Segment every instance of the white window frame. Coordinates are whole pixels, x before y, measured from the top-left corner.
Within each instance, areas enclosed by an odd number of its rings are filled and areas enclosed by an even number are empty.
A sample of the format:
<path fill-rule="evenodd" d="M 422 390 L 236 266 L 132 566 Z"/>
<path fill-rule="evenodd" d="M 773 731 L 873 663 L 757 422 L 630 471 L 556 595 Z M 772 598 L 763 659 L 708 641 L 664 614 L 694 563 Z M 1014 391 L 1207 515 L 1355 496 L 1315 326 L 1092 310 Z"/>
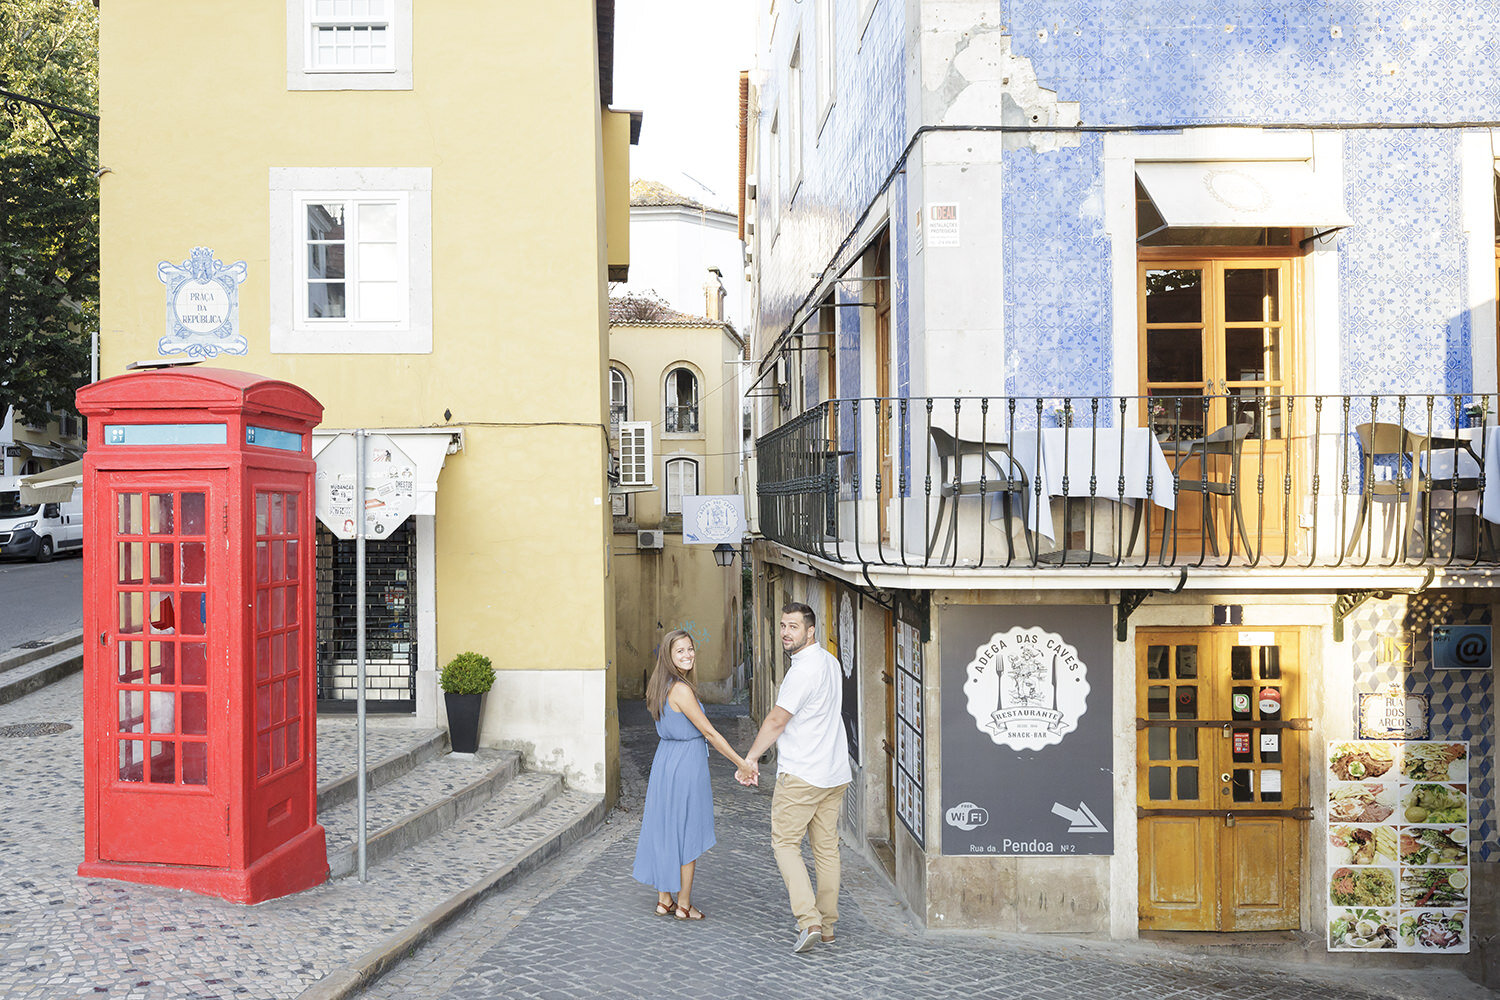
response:
<path fill-rule="evenodd" d="M 818 109 L 817 133 L 819 137 L 835 103 L 837 76 L 836 47 L 837 43 L 835 0 L 816 0 L 816 21 L 817 55 L 815 68 Z"/>
<path fill-rule="evenodd" d="M 622 421 L 619 428 L 619 486 L 624 487 L 650 487 L 655 485 L 652 476 L 653 472 L 652 421 Z"/>
<path fill-rule="evenodd" d="M 787 71 L 787 107 L 788 113 L 787 128 L 788 182 L 789 201 L 795 199 L 802 177 L 802 114 L 803 92 L 802 69 L 802 39 L 799 35 L 793 43 Z"/>
<path fill-rule="evenodd" d="M 612 363 L 609 368 L 610 388 L 609 406 L 610 428 L 612 434 L 618 434 L 618 425 L 630 419 L 630 388 L 629 379 L 622 367 Z M 616 396 L 615 389 L 618 377 L 619 390 L 619 419 L 615 420 Z"/>
<path fill-rule="evenodd" d="M 682 498 L 687 495 L 698 495 L 701 485 L 701 474 L 700 461 L 696 458 L 688 456 L 675 456 L 665 459 L 663 486 L 664 491 L 663 508 L 665 515 L 682 514 Z M 683 483 L 673 483 L 674 469 L 685 469 L 692 468 L 692 492 L 683 491 Z"/>
<path fill-rule="evenodd" d="M 270 174 L 271 206 L 270 259 L 271 289 L 270 344 L 273 353 L 424 354 L 432 350 L 431 172 L 429 168 L 272 168 Z M 382 202 L 398 205 L 398 261 L 398 311 L 395 319 L 360 319 L 356 293 L 347 293 L 352 315 L 341 318 L 308 318 L 307 313 L 307 243 L 305 225 L 307 205 L 338 201 L 354 206 Z M 358 278 L 357 250 L 346 258 L 346 289 L 352 289 Z M 348 220 L 358 213 L 346 213 L 346 230 L 352 244 L 357 237 Z"/>
<path fill-rule="evenodd" d="M 669 365 L 663 377 L 662 388 L 662 406 L 663 410 L 662 431 L 664 437 L 702 437 L 704 432 L 702 396 L 702 377 L 689 365 L 680 362 Z M 675 401 L 672 390 L 677 379 L 673 378 L 677 372 L 682 372 L 692 380 L 692 394 L 691 415 L 696 426 L 692 429 L 681 429 L 681 414 L 677 413 L 678 419 L 676 428 L 672 427 L 668 419 L 669 411 L 683 409 Z"/>
<path fill-rule="evenodd" d="M 387 7 L 386 22 L 392 56 L 390 63 L 380 67 L 316 67 L 313 51 L 314 0 L 287 0 L 286 20 L 287 38 L 287 90 L 412 90 L 412 0 L 385 0 Z"/>

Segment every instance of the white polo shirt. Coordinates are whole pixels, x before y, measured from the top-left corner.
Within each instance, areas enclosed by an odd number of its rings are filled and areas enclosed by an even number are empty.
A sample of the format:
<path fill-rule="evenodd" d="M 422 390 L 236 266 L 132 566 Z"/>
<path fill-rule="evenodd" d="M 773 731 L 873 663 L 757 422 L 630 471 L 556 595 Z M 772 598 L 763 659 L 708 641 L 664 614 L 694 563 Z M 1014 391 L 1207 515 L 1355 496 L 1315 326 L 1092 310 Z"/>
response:
<path fill-rule="evenodd" d="M 776 704 L 791 714 L 791 719 L 777 741 L 779 773 L 790 774 L 818 787 L 830 789 L 852 781 L 847 738 L 841 713 L 842 695 L 841 668 L 836 658 L 814 642 L 792 655 L 790 667 L 783 680 Z"/>

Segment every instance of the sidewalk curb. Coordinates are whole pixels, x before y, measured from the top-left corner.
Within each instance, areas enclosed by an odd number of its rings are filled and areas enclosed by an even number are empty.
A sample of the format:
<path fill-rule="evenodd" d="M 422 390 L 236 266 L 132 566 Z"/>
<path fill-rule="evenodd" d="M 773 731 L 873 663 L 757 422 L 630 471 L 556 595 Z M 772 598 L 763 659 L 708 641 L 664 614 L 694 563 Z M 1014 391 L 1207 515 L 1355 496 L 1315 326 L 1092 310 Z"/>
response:
<path fill-rule="evenodd" d="M 298 1000 L 346 1000 L 374 982 L 406 958 L 414 954 L 438 932 L 470 910 L 491 893 L 507 888 L 569 846 L 600 829 L 608 813 L 603 797 L 599 796 L 591 808 L 568 828 L 537 840 L 520 859 L 509 866 L 492 871 L 471 886 L 454 894 L 343 969 L 333 972 L 301 993 Z"/>
<path fill-rule="evenodd" d="M 81 633 L 75 636 L 52 643 L 37 650 L 29 650 L 19 656 L 0 661 L 4 682 L 0 684 L 0 705 L 9 703 L 81 670 L 83 665 L 83 649 Z"/>
<path fill-rule="evenodd" d="M 74 632 L 61 634 L 46 641 L 44 645 L 34 648 L 25 648 L 17 647 L 7 651 L 5 655 L 0 657 L 0 672 L 4 672 L 54 654 L 73 645 L 82 645 L 82 629 Z"/>

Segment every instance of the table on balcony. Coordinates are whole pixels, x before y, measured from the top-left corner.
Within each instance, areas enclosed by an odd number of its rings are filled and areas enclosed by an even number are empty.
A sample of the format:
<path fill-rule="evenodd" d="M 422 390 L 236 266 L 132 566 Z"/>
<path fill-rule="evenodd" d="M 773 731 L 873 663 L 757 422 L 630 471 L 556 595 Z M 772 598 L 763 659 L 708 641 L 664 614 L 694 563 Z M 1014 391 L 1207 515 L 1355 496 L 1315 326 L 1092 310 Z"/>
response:
<path fill-rule="evenodd" d="M 1483 495 L 1477 498 L 1475 508 L 1459 503 L 1459 509 L 1475 509 L 1485 521 L 1500 524 L 1500 425 L 1460 429 L 1446 436 L 1440 433 L 1433 436 L 1430 443 L 1430 457 L 1424 455 L 1423 462 L 1429 488 L 1433 491 L 1444 491 L 1455 475 L 1461 479 L 1473 480 L 1479 476 L 1482 461 L 1485 480 Z"/>
<path fill-rule="evenodd" d="M 1158 505 L 1169 509 L 1175 506 L 1172 469 L 1151 429 L 1142 427 L 1082 427 L 1015 430 L 1008 450 L 1028 477 L 1028 501 L 1037 497 L 1037 483 L 1042 497 L 1121 502 L 1135 507 L 1138 518 L 1141 510 L 1136 501 L 1148 498 Z M 1028 521 L 1030 527 L 1052 541 L 1058 536 L 1049 505 L 1028 502 Z M 1123 468 L 1124 492 L 1119 482 Z"/>

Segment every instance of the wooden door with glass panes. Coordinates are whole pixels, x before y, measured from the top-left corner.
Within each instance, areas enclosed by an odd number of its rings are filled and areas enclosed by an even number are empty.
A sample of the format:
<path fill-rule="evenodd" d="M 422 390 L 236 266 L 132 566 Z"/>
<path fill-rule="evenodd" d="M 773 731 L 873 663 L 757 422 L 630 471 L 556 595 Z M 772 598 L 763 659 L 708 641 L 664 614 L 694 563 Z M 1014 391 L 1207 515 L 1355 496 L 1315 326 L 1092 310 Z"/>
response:
<path fill-rule="evenodd" d="M 1137 631 L 1137 755 L 1140 928 L 1162 930 L 1245 931 L 1298 928 L 1304 826 L 1308 819 L 1305 732 L 1297 629 L 1147 630 Z"/>
<path fill-rule="evenodd" d="M 1164 511 L 1155 511 L 1153 549 L 1196 559 L 1201 551 L 1229 551 L 1232 501 L 1191 483 L 1228 483 L 1233 474 L 1248 539 L 1234 538 L 1234 551 L 1243 554 L 1246 548 L 1275 556 L 1284 551 L 1288 511 L 1296 509 L 1287 486 L 1288 442 L 1297 429 L 1290 426 L 1297 271 L 1294 259 L 1249 257 L 1194 259 L 1153 255 L 1139 264 L 1141 391 L 1149 399 L 1142 412 L 1184 487 L 1177 497 L 1173 537 L 1162 538 Z M 1239 444 L 1237 465 L 1225 440 Z M 1205 536 L 1205 524 L 1213 534 L 1212 545 Z M 1203 439 L 1213 442 L 1204 456 Z"/>

